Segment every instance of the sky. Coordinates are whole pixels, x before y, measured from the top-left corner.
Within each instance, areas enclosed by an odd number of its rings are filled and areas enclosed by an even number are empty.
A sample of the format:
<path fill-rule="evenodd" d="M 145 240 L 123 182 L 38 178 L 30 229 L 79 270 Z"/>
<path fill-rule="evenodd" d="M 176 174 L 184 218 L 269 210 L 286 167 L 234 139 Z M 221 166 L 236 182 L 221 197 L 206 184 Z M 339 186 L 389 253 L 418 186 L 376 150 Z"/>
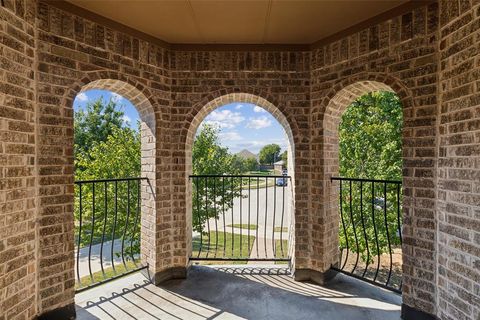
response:
<path fill-rule="evenodd" d="M 231 103 L 218 108 L 210 113 L 203 121 L 200 127 L 206 123 L 216 126 L 220 129 L 219 138 L 221 144 L 229 148 L 230 152 L 235 153 L 245 149 L 257 154 L 264 145 L 275 143 L 281 146 L 282 151 L 287 149 L 288 141 L 285 131 L 281 124 L 268 112 L 260 107 L 249 103 Z M 104 90 L 88 90 L 77 95 L 74 101 L 74 110 L 77 111 L 84 108 L 89 101 L 92 102 L 101 97 L 106 103 L 111 99 L 115 100 L 117 104 L 125 114 L 124 119 L 130 127 L 137 129 L 137 122 L 139 116 L 135 108 L 129 100 L 115 93 Z"/>
<path fill-rule="evenodd" d="M 112 99 L 117 102 L 117 106 L 120 110 L 124 112 L 124 120 L 127 125 L 134 129 L 138 129 L 137 126 L 137 120 L 139 120 L 139 116 L 136 109 L 129 100 L 116 93 L 106 90 L 97 90 L 89 90 L 78 94 L 74 101 L 74 111 L 76 112 L 81 109 L 85 108 L 88 102 L 93 102 L 100 98 L 106 103 Z"/>

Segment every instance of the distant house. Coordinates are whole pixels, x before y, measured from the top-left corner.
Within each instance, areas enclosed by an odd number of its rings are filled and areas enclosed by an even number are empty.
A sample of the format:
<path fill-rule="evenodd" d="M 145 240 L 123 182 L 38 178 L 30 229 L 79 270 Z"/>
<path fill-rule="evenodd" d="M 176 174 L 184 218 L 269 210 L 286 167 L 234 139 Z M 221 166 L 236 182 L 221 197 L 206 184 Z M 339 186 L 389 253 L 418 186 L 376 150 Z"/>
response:
<path fill-rule="evenodd" d="M 253 153 L 246 149 L 243 149 L 243 150 L 237 153 L 236 155 L 244 159 L 254 158 L 258 160 L 257 157 L 257 155 Z"/>
<path fill-rule="evenodd" d="M 285 164 L 283 160 L 281 160 L 274 163 L 274 169 L 275 173 L 277 173 L 281 174 L 285 166 Z"/>

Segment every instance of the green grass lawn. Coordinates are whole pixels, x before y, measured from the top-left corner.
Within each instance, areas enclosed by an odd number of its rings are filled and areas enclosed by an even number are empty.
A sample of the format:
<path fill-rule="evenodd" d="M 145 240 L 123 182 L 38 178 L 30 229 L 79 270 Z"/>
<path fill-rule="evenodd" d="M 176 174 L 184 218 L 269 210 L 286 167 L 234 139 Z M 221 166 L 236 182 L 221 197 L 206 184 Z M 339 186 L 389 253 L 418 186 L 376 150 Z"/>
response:
<path fill-rule="evenodd" d="M 80 282 L 76 281 L 75 285 L 75 289 L 79 289 L 83 287 L 88 286 L 101 281 L 111 278 L 115 276 L 120 275 L 129 271 L 137 268 L 132 260 L 128 260 L 126 263 L 126 268 L 123 263 L 115 265 L 115 272 L 113 267 L 104 268 L 105 275 L 100 271 L 93 273 L 93 282 L 89 275 L 80 278 Z M 136 261 L 138 266 L 140 266 L 140 260 Z"/>
<path fill-rule="evenodd" d="M 231 224 L 226 227 L 231 227 L 235 228 L 244 229 L 256 230 L 257 229 L 257 225 L 253 224 Z"/>
<path fill-rule="evenodd" d="M 275 185 L 275 178 L 270 178 L 265 181 L 265 179 L 260 177 L 261 178 L 258 178 L 258 181 L 256 177 L 254 178 L 243 178 L 242 181 L 242 185 L 243 191 L 248 190 L 250 184 L 250 189 L 252 190 L 260 188 L 270 187 Z M 250 179 L 250 183 L 249 185 L 249 181 Z"/>
<path fill-rule="evenodd" d="M 212 231 L 210 234 L 210 243 L 208 234 L 204 234 L 202 237 L 202 244 L 200 247 L 200 238 L 199 236 L 192 238 L 192 257 L 209 258 L 217 257 L 218 258 L 248 258 L 256 237 L 244 235 Z M 201 264 L 242 264 L 247 263 L 244 261 L 205 261 Z"/>
<path fill-rule="evenodd" d="M 276 248 L 275 255 L 276 258 L 288 258 L 288 251 L 289 249 L 288 244 L 288 240 L 276 240 L 275 243 Z M 286 264 L 289 262 L 283 261 L 276 261 L 275 264 Z M 283 247 L 283 255 L 282 252 L 282 245 Z"/>
<path fill-rule="evenodd" d="M 274 232 L 288 232 L 288 227 L 275 227 L 274 230 Z"/>
<path fill-rule="evenodd" d="M 246 173 L 246 175 L 259 175 L 268 176 L 273 175 L 273 170 L 266 170 L 262 171 L 251 171 Z"/>

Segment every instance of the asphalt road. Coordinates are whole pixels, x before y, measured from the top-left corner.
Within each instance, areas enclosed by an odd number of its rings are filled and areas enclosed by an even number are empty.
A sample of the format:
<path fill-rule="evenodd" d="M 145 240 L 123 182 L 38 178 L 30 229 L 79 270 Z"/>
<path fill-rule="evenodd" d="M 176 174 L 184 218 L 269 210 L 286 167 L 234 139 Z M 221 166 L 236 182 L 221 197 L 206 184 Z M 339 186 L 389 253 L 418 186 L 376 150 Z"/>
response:
<path fill-rule="evenodd" d="M 274 227 L 279 227 L 289 228 L 291 219 L 292 205 L 291 187 L 289 184 L 286 188 L 275 186 L 266 188 L 243 190 L 242 197 L 234 198 L 234 204 L 232 208 L 224 212 L 219 212 L 219 219 L 210 219 L 205 225 L 205 230 L 216 231 L 214 230 L 232 232 L 231 224 L 253 224 L 258 226 L 258 230 L 250 230 L 250 235 L 255 236 L 260 239 L 280 239 L 280 235 L 284 241 L 288 239 L 289 232 L 274 232 Z M 101 270 L 100 257 L 101 244 L 92 245 L 90 263 L 88 257 L 89 247 L 80 248 L 79 268 L 80 277 L 89 275 L 89 263 L 92 273 Z M 111 252 L 111 241 L 105 241 L 103 248 L 103 265 L 105 269 L 112 265 Z M 123 260 L 116 254 L 121 252 L 121 238 L 114 241 L 113 252 L 113 260 L 114 264 L 120 264 Z M 248 229 L 233 228 L 233 233 L 240 233 L 247 235 Z M 77 258 L 77 253 L 75 250 L 75 262 Z M 126 246 L 130 245 L 128 241 L 124 245 Z"/>
<path fill-rule="evenodd" d="M 227 226 L 234 224 L 253 224 L 258 226 L 258 237 L 271 238 L 274 227 L 282 228 L 289 228 L 291 219 L 292 205 L 291 186 L 282 187 L 274 186 L 266 188 L 254 189 L 242 191 L 242 197 L 234 198 L 234 204 L 231 209 L 219 212 L 219 219 L 210 219 L 205 225 L 205 230 L 213 230 L 224 231 L 224 225 L 227 232 L 231 232 L 232 228 Z M 257 230 L 250 230 L 252 235 L 256 235 Z M 243 229 L 241 234 L 246 234 L 247 230 Z M 239 229 L 234 229 L 234 233 L 239 233 Z M 283 239 L 286 239 L 285 236 L 288 232 L 284 232 Z M 265 235 L 265 225 L 267 230 Z M 275 239 L 279 236 L 275 234 Z"/>

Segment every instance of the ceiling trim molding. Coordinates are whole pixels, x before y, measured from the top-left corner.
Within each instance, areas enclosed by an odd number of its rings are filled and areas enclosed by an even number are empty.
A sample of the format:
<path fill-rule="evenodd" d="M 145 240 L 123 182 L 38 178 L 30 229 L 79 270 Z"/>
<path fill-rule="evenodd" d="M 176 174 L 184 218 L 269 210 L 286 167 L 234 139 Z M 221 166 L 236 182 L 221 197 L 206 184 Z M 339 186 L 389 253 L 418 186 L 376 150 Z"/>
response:
<path fill-rule="evenodd" d="M 152 43 L 166 49 L 170 49 L 170 44 L 167 42 L 158 38 L 133 28 L 98 14 L 63 0 L 41 0 L 39 1 L 57 8 L 59 9 L 84 18 L 96 23 L 101 24 L 116 31 L 123 32 L 132 36 Z"/>
<path fill-rule="evenodd" d="M 178 51 L 238 51 L 240 52 L 251 51 L 310 51 L 311 49 L 309 44 L 242 44 L 190 44 L 170 44 L 170 49 Z"/>
<path fill-rule="evenodd" d="M 125 33 L 159 46 L 163 48 L 179 51 L 283 51 L 308 51 L 319 48 L 372 26 L 409 12 L 417 8 L 429 5 L 439 0 L 413 0 L 373 17 L 317 41 L 311 44 L 206 44 L 170 43 L 148 34 L 98 14 L 75 5 L 64 0 L 39 0 L 42 2 L 62 10 L 103 25 L 114 30 Z"/>
<path fill-rule="evenodd" d="M 415 9 L 437 2 L 437 0 L 410 0 L 412 1 L 403 4 L 373 17 L 356 24 L 350 27 L 345 29 L 319 40 L 315 42 L 310 45 L 311 49 L 317 49 L 336 41 L 378 24 L 412 11 Z"/>

